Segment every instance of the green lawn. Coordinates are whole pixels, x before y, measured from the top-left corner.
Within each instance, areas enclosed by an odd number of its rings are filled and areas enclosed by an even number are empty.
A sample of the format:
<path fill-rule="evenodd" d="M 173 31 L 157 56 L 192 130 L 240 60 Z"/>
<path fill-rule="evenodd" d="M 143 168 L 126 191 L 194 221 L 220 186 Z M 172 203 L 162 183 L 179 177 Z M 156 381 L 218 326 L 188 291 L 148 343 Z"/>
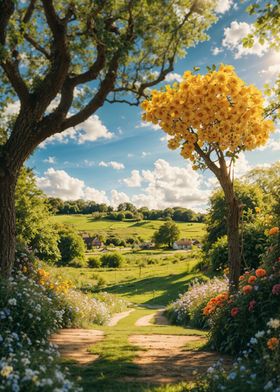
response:
<path fill-rule="evenodd" d="M 113 221 L 104 219 L 100 220 L 93 220 L 91 215 L 58 215 L 51 218 L 53 222 L 72 225 L 76 230 L 88 232 L 94 234 L 101 234 L 106 236 L 111 235 L 115 235 L 122 239 L 129 237 L 140 236 L 145 240 L 149 240 L 157 229 L 164 223 L 161 221 L 142 221 L 138 222 L 122 221 Z M 181 238 L 186 237 L 201 240 L 205 233 L 205 224 L 201 223 L 191 223 L 177 222 L 181 232 L 180 235 Z"/>
<path fill-rule="evenodd" d="M 102 290 L 115 294 L 136 304 L 165 305 L 174 300 L 178 297 L 179 293 L 186 291 L 188 285 L 195 277 L 202 278 L 202 273 L 194 271 L 198 260 L 193 258 L 192 253 L 189 253 L 184 260 L 179 260 L 174 263 L 168 260 L 162 265 L 148 265 L 141 268 L 134 265 L 125 268 L 113 269 L 93 269 L 89 268 L 55 267 L 48 267 L 54 276 L 60 276 L 66 279 L 70 279 L 77 288 L 86 289 L 95 291 L 97 278 L 102 278 L 105 284 Z"/>

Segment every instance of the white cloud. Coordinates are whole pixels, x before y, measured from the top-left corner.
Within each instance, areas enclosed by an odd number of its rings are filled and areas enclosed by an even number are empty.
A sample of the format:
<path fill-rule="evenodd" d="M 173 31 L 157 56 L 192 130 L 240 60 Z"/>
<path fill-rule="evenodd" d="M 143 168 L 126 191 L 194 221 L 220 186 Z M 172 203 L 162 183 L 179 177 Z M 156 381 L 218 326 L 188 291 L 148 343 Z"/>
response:
<path fill-rule="evenodd" d="M 162 142 L 168 142 L 171 138 L 172 140 L 172 136 L 167 134 L 163 136 L 160 138 L 161 143 Z"/>
<path fill-rule="evenodd" d="M 154 130 L 159 130 L 162 128 L 158 125 L 160 124 L 154 124 L 150 122 L 142 121 L 141 120 L 140 124 L 136 125 L 136 128 L 150 128 Z"/>
<path fill-rule="evenodd" d="M 111 201 L 110 205 L 114 206 L 112 207 L 116 207 L 120 204 L 126 202 L 130 202 L 129 196 L 124 193 L 125 192 L 120 192 L 114 189 L 111 192 Z"/>
<path fill-rule="evenodd" d="M 49 158 L 43 160 L 43 162 L 47 163 L 52 164 L 56 163 L 56 158 L 52 156 L 47 157 Z"/>
<path fill-rule="evenodd" d="M 201 205 L 206 205 L 209 195 L 209 191 L 205 189 L 202 189 L 202 176 L 198 173 L 193 171 L 190 164 L 183 168 L 172 166 L 166 161 L 162 159 L 158 159 L 154 164 L 153 170 L 142 170 L 141 175 L 142 181 L 148 185 L 143 189 L 143 193 L 132 196 L 131 201 L 138 206 L 146 206 L 150 208 L 165 208 L 174 205 L 191 208 L 201 208 Z"/>
<path fill-rule="evenodd" d="M 140 187 L 141 185 L 142 179 L 139 170 L 132 170 L 131 172 L 131 176 L 127 178 L 123 179 L 123 182 L 129 187 Z"/>
<path fill-rule="evenodd" d="M 182 80 L 182 76 L 180 74 L 176 73 L 170 73 L 165 77 L 165 81 L 170 83 L 171 82 L 181 82 Z"/>
<path fill-rule="evenodd" d="M 224 28 L 224 38 L 222 42 L 222 45 L 233 52 L 236 59 L 241 58 L 242 56 L 255 54 L 260 57 L 264 55 L 264 54 L 268 49 L 268 45 L 266 42 L 263 46 L 256 40 L 251 48 L 245 48 L 242 43 L 242 39 L 249 34 L 254 32 L 253 26 L 245 22 L 232 21 L 230 27 Z"/>
<path fill-rule="evenodd" d="M 263 151 L 264 150 L 280 151 L 280 129 L 277 129 L 275 132 L 276 135 L 278 135 L 278 139 L 273 138 L 271 137 L 265 145 L 259 148 L 259 150 Z"/>
<path fill-rule="evenodd" d="M 106 162 L 104 161 L 100 161 L 98 165 L 98 166 L 103 167 L 111 167 L 116 170 L 120 170 L 125 168 L 124 164 L 119 162 L 113 161 Z"/>
<path fill-rule="evenodd" d="M 222 13 L 222 14 L 226 12 L 230 9 L 233 4 L 233 0 L 217 0 L 217 4 L 215 8 L 215 11 L 218 13 Z"/>
<path fill-rule="evenodd" d="M 48 196 L 58 197 L 64 200 L 74 200 L 78 199 L 93 200 L 99 203 L 110 203 L 104 191 L 100 191 L 90 187 L 86 187 L 84 181 L 74 177 L 71 177 L 68 173 L 63 170 L 55 170 L 54 168 L 50 168 L 45 172 L 43 177 L 37 177 L 37 181 L 38 187 L 42 189 Z"/>
<path fill-rule="evenodd" d="M 141 155 L 142 158 L 144 158 L 152 154 L 149 152 L 147 152 L 143 151 Z"/>
<path fill-rule="evenodd" d="M 110 139 L 113 137 L 113 133 L 111 133 L 101 121 L 97 115 L 93 115 L 84 122 L 80 124 L 75 128 L 70 128 L 61 133 L 58 133 L 52 136 L 47 139 L 42 143 L 41 143 L 40 147 L 45 147 L 46 144 L 51 143 L 58 142 L 63 143 L 67 143 L 71 140 L 75 140 L 78 144 L 82 144 L 86 142 L 93 142 L 101 138 L 106 139 Z"/>
<path fill-rule="evenodd" d="M 211 53 L 215 56 L 216 56 L 222 52 L 223 50 L 222 48 L 214 47 L 211 48 Z"/>
<path fill-rule="evenodd" d="M 241 177 L 247 173 L 248 171 L 252 169 L 252 167 L 249 163 L 243 151 L 239 154 L 239 156 L 234 165 L 234 176 L 237 177 Z"/>

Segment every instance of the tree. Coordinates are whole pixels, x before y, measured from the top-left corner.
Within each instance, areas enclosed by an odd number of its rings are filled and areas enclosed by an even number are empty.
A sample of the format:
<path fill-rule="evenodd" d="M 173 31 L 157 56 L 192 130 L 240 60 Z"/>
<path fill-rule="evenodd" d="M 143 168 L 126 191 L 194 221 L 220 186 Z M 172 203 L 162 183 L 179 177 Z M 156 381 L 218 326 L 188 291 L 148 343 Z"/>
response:
<path fill-rule="evenodd" d="M 160 227 L 158 231 L 155 232 L 153 238 L 156 244 L 159 245 L 166 244 L 171 248 L 174 242 L 179 239 L 180 231 L 178 226 L 175 222 L 171 221 L 167 221 Z"/>
<path fill-rule="evenodd" d="M 217 178 L 224 192 L 227 205 L 227 229 L 229 252 L 230 284 L 231 291 L 236 290 L 239 282 L 241 257 L 239 228 L 240 206 L 234 190 L 233 171 L 235 161 L 241 151 L 253 149 L 265 143 L 274 127 L 273 122 L 264 118 L 263 98 L 261 92 L 253 85 L 248 86 L 236 74 L 233 67 L 228 65 L 221 65 L 218 71 L 213 68 L 208 70 L 206 75 L 196 75 L 189 71 L 185 72 L 182 82 L 172 87 L 167 86 L 165 91 L 152 91 L 151 99 L 144 101 L 141 105 L 145 112 L 142 119 L 159 125 L 163 130 L 171 136 L 168 144 L 171 149 L 181 148 L 181 154 L 184 158 L 192 160 L 194 164 L 193 169 L 203 169 L 209 168 Z"/>
<path fill-rule="evenodd" d="M 280 47 L 280 35 L 279 31 L 280 17 L 280 4 L 279 0 L 274 0 L 266 2 L 263 7 L 261 3 L 255 2 L 247 7 L 247 12 L 251 15 L 256 15 L 257 17 L 253 24 L 254 30 L 243 39 L 243 45 L 246 47 L 252 47 L 256 40 L 262 45 L 266 43 L 268 44 L 270 48 L 275 49 L 279 51 Z M 270 102 L 266 109 L 266 113 L 276 119 L 280 119 L 280 73 L 279 73 L 273 87 L 269 87 L 269 83 L 265 85 L 266 90 L 265 91 L 270 98 Z"/>
<path fill-rule="evenodd" d="M 47 198 L 37 186 L 35 177 L 31 169 L 23 168 L 21 172 L 17 183 L 15 199 L 16 211 L 16 223 L 17 241 L 25 247 L 31 247 L 37 250 L 37 255 L 45 261 L 56 262 L 60 259 L 60 253 L 58 247 L 58 234 L 55 228 L 51 223 L 50 218 L 51 215 L 49 211 Z"/>
<path fill-rule="evenodd" d="M 49 137 L 81 124 L 97 111 L 106 101 L 111 103 L 122 102 L 137 105 L 142 97 L 147 95 L 148 89 L 162 81 L 173 69 L 174 63 L 179 56 L 184 56 L 186 49 L 207 38 L 205 31 L 216 19 L 213 11 L 216 1 L 180 0 L 176 2 L 161 0 L 119 0 L 83 0 L 77 1 L 55 0 L 29 0 L 25 1 L 1 0 L 0 5 L 0 97 L 1 129 L 6 131 L 1 133 L 0 166 L 0 270 L 2 275 L 9 275 L 15 257 L 15 214 L 14 199 L 16 182 L 22 165 L 40 143 Z M 3 113 L 10 102 L 20 103 L 19 112 L 10 121 L 3 123 Z"/>
<path fill-rule="evenodd" d="M 71 229 L 70 227 L 64 226 L 59 229 L 59 242 L 58 244 L 61 255 L 61 265 L 67 265 L 73 261 L 77 261 L 84 262 L 85 260 L 85 250 L 86 252 L 85 244 L 81 236 Z"/>

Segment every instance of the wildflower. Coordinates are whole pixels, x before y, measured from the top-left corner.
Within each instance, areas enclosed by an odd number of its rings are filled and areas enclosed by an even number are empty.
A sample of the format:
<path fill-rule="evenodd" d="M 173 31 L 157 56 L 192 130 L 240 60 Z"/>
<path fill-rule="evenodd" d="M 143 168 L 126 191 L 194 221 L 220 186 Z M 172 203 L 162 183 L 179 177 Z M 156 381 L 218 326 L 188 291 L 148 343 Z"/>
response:
<path fill-rule="evenodd" d="M 257 344 L 257 339 L 254 337 L 253 336 L 250 340 L 250 344 Z"/>
<path fill-rule="evenodd" d="M 4 366 L 0 372 L 0 375 L 3 377 L 8 377 L 13 371 L 13 367 L 11 366 Z"/>
<path fill-rule="evenodd" d="M 243 281 L 245 278 L 242 274 L 239 278 L 239 281 Z"/>
<path fill-rule="evenodd" d="M 249 294 L 252 290 L 252 286 L 248 285 L 245 285 L 242 289 L 243 293 L 245 294 Z"/>
<path fill-rule="evenodd" d="M 280 284 L 275 284 L 272 288 L 272 294 L 276 295 L 280 295 Z"/>
<path fill-rule="evenodd" d="M 231 309 L 231 315 L 232 317 L 236 317 L 239 312 L 239 308 L 235 307 Z"/>
<path fill-rule="evenodd" d="M 17 300 L 14 298 L 12 298 L 8 300 L 8 304 L 12 306 L 16 306 L 17 304 Z"/>
<path fill-rule="evenodd" d="M 248 280 L 248 283 L 253 284 L 256 280 L 257 279 L 256 276 L 250 276 Z"/>
<path fill-rule="evenodd" d="M 279 345 L 279 339 L 275 337 L 270 338 L 267 342 L 267 347 L 271 350 L 275 350 Z"/>
<path fill-rule="evenodd" d="M 255 335 L 256 338 L 260 338 L 264 336 L 265 332 L 263 331 L 258 331 Z"/>
<path fill-rule="evenodd" d="M 270 328 L 275 329 L 279 328 L 280 326 L 280 320 L 278 319 L 270 319 L 268 323 L 267 324 Z"/>
<path fill-rule="evenodd" d="M 249 303 L 248 309 L 250 312 L 254 310 L 252 309 L 254 309 L 256 305 L 256 301 L 255 300 L 251 300 Z"/>
<path fill-rule="evenodd" d="M 260 268 L 256 270 L 256 276 L 259 278 L 266 276 L 267 274 L 265 269 Z"/>
<path fill-rule="evenodd" d="M 268 235 L 273 236 L 271 235 L 275 235 L 279 233 L 279 227 L 274 227 L 270 229 L 268 233 Z"/>

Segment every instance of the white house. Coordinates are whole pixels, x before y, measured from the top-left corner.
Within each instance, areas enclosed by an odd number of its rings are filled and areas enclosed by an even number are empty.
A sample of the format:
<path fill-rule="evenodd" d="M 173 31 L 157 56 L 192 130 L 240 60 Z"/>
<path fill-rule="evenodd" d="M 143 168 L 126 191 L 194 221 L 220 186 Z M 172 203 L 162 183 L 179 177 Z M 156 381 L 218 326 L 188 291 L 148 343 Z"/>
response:
<path fill-rule="evenodd" d="M 188 239 L 184 238 L 183 239 L 176 241 L 173 244 L 173 249 L 175 250 L 179 250 L 192 249 L 192 241 Z"/>

